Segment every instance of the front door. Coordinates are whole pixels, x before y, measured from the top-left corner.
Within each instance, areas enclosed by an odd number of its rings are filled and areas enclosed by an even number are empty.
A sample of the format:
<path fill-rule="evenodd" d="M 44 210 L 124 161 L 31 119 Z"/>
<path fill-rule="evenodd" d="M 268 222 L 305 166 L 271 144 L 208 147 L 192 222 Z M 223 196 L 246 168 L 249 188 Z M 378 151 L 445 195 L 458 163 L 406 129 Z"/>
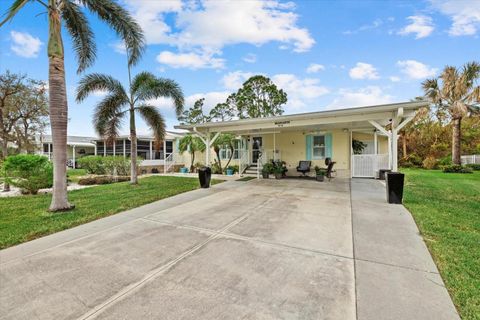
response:
<path fill-rule="evenodd" d="M 261 156 L 262 142 L 262 137 L 253 137 L 252 152 L 252 163 L 256 163 L 255 164 L 258 162 L 258 158 Z"/>

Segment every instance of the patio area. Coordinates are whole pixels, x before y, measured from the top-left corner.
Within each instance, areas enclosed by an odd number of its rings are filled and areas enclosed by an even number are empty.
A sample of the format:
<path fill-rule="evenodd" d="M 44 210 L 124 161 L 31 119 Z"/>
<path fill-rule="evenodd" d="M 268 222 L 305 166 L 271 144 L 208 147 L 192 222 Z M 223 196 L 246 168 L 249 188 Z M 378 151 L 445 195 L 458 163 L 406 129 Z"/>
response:
<path fill-rule="evenodd" d="M 331 182 L 319 182 L 301 179 L 230 181 L 210 188 L 189 192 L 14 247 L 0 251 L 0 305 L 3 319 L 292 319 L 459 319 L 437 270 L 410 214 L 403 206 L 385 204 L 383 184 L 374 180 L 334 178 Z"/>

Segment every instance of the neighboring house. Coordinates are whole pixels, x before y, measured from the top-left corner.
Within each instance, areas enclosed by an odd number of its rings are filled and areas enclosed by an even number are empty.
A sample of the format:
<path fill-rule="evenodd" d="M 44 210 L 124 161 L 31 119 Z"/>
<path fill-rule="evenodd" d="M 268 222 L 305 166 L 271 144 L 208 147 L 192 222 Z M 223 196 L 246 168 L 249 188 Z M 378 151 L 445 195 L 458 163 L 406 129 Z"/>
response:
<path fill-rule="evenodd" d="M 70 167 L 76 167 L 76 162 L 80 157 L 95 154 L 95 144 L 93 143 L 94 137 L 74 136 L 67 136 L 67 165 Z M 53 153 L 52 136 L 50 135 L 38 135 L 36 138 L 38 146 L 39 153 L 44 155 L 51 159 Z"/>
<path fill-rule="evenodd" d="M 263 118 L 245 119 L 221 122 L 213 122 L 191 125 L 176 125 L 176 129 L 187 130 L 201 137 L 207 145 L 211 146 L 213 142 L 220 133 L 232 133 L 239 137 L 240 143 L 236 150 L 233 164 L 238 164 L 242 173 L 249 167 L 261 169 L 262 165 L 268 161 L 275 160 L 285 161 L 287 166 L 289 175 L 298 175 L 296 168 L 301 160 L 312 160 L 312 175 L 314 165 L 324 166 L 325 158 L 330 158 L 336 162 L 335 167 L 339 175 L 355 177 L 375 177 L 379 169 L 387 169 L 398 170 L 398 133 L 408 122 L 412 120 L 417 110 L 428 105 L 426 101 L 400 103 L 306 113 Z M 367 144 L 367 148 L 361 154 L 355 155 L 352 151 L 352 139 L 360 140 Z M 215 156 L 211 149 L 204 155 L 205 163 L 212 163 Z M 222 151 L 222 155 L 226 156 L 228 151 Z"/>
<path fill-rule="evenodd" d="M 141 171 L 145 173 L 150 172 L 154 169 L 159 172 L 167 171 L 177 166 L 183 165 L 182 155 L 178 154 L 178 141 L 183 135 L 180 133 L 171 132 L 167 131 L 165 139 L 159 146 L 155 146 L 154 138 L 150 136 L 137 136 L 137 155 L 143 160 L 140 164 Z M 130 140 L 128 135 L 120 136 L 111 144 L 107 143 L 102 139 L 93 137 L 67 136 L 67 165 L 70 167 L 78 167 L 77 162 L 79 158 L 89 155 L 110 156 L 117 156 L 130 157 Z M 39 135 L 37 139 L 39 153 L 48 156 L 51 160 L 53 149 L 51 135 Z M 174 156 L 178 162 L 174 163 L 172 160 Z"/>

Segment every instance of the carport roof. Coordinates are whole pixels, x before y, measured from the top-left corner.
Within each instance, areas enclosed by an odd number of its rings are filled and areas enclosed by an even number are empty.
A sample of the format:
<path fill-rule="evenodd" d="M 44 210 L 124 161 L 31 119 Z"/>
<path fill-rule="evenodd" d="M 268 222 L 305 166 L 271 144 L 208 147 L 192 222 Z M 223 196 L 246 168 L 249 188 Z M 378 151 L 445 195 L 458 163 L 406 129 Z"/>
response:
<path fill-rule="evenodd" d="M 414 102 L 407 102 L 341 109 L 286 115 L 272 117 L 244 119 L 220 122 L 209 122 L 189 125 L 183 124 L 175 126 L 176 129 L 182 129 L 194 132 L 230 132 L 234 133 L 251 132 L 262 132 L 272 130 L 279 128 L 283 131 L 287 130 L 304 129 L 320 130 L 334 128 L 357 129 L 363 129 L 372 127 L 369 121 L 375 121 L 382 125 L 386 125 L 394 119 L 400 119 L 414 114 L 416 110 L 429 105 L 427 101 L 418 101 Z"/>

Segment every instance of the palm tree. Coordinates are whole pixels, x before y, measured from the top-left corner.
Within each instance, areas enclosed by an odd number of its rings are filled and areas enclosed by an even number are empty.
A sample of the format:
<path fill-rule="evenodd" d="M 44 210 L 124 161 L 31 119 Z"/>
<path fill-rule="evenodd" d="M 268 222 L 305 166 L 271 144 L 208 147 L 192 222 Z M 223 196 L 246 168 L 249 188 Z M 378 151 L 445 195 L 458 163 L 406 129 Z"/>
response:
<path fill-rule="evenodd" d="M 204 152 L 206 148 L 206 147 L 202 140 L 198 137 L 194 136 L 191 134 L 186 134 L 179 142 L 179 151 L 180 153 L 189 152 L 191 156 L 191 163 L 190 170 L 192 173 L 194 169 L 195 153 L 197 151 Z"/>
<path fill-rule="evenodd" d="M 455 164 L 461 164 L 461 122 L 463 118 L 480 111 L 480 85 L 478 85 L 480 78 L 480 63 L 476 62 L 471 62 L 464 65 L 462 69 L 458 69 L 452 66 L 446 66 L 438 78 L 428 79 L 423 82 L 422 85 L 425 95 L 438 109 L 447 111 L 451 119 L 453 125 L 452 144 L 452 162 Z"/>
<path fill-rule="evenodd" d="M 93 122 L 95 129 L 99 135 L 105 138 L 109 142 L 114 141 L 118 135 L 122 120 L 128 116 L 130 133 L 131 147 L 131 184 L 137 184 L 137 139 L 135 119 L 135 114 L 138 113 L 152 130 L 154 135 L 157 148 L 164 139 L 165 131 L 165 123 L 163 118 L 156 107 L 148 104 L 148 101 L 161 97 L 172 98 L 174 103 L 177 116 L 181 114 L 183 110 L 184 100 L 183 92 L 177 83 L 173 80 L 160 78 L 155 77 L 152 73 L 146 72 L 141 72 L 131 80 L 128 92 L 119 81 L 110 76 L 96 73 L 85 76 L 78 84 L 76 102 L 81 102 L 89 95 L 97 91 L 106 91 L 107 95 L 103 100 L 99 102 L 95 108 L 95 112 Z M 128 73 L 130 78 L 130 67 Z"/>
<path fill-rule="evenodd" d="M 67 186 L 66 167 L 67 157 L 66 153 L 68 111 L 66 91 L 64 60 L 64 50 L 61 30 L 63 24 L 72 38 L 74 51 L 77 57 L 79 73 L 92 65 L 96 57 L 96 49 L 93 32 L 82 9 L 85 8 L 95 14 L 119 34 L 126 44 L 130 65 L 135 64 L 139 59 L 144 47 L 144 37 L 140 27 L 125 9 L 112 0 L 47 0 L 14 0 L 0 24 L 1 27 L 7 22 L 12 20 L 27 3 L 35 2 L 45 7 L 48 18 L 49 37 L 48 42 L 49 74 L 49 109 L 53 146 L 54 179 L 53 194 L 49 211 L 61 211 L 73 208 L 67 197 Z"/>

